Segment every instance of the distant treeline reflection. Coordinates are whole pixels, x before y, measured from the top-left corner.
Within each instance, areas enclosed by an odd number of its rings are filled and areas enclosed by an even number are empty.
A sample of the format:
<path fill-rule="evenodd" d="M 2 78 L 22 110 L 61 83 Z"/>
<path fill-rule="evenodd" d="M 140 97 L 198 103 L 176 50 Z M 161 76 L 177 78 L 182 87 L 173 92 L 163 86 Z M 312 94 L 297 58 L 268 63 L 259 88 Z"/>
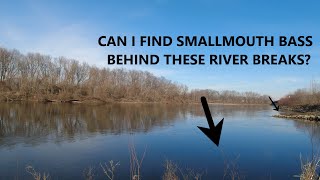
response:
<path fill-rule="evenodd" d="M 0 136 L 3 137 L 15 136 L 30 137 L 42 137 L 51 134 L 60 137 L 60 136 L 71 137 L 75 134 L 88 133 L 92 132 L 111 133 L 117 134 L 121 133 L 140 132 L 147 131 L 156 126 L 165 126 L 179 118 L 179 119 L 183 119 L 186 114 L 185 108 L 158 104 L 118 104 L 95 106 L 74 105 L 64 104 L 53 104 L 25 103 L 21 104 L 3 103 L 0 106 Z"/>
<path fill-rule="evenodd" d="M 156 104 L 152 103 L 147 104 L 133 103 L 124 103 L 105 105 L 81 105 L 61 104 L 21 103 L 0 103 L 0 146 L 7 145 L 13 145 L 21 141 L 28 144 L 35 144 L 40 142 L 53 141 L 61 141 L 72 140 L 76 137 L 87 137 L 88 135 L 103 134 L 143 133 L 151 131 L 156 128 L 167 127 L 172 125 L 177 121 L 184 121 L 190 117 L 201 118 L 205 118 L 201 104 L 185 105 Z M 216 110 L 211 112 L 214 117 L 238 117 L 242 116 L 249 117 L 255 117 L 261 111 L 266 109 L 266 105 L 255 106 L 211 105 Z M 296 122 L 297 128 L 305 130 L 311 135 L 320 138 L 320 126 L 313 126 L 309 123 L 301 122 Z"/>
<path fill-rule="evenodd" d="M 307 122 L 299 120 L 295 120 L 293 121 L 296 128 L 303 131 L 304 132 L 310 137 L 310 141 L 313 147 L 312 146 L 313 151 L 314 149 L 319 151 L 315 152 L 313 152 L 319 154 L 320 152 L 320 124 L 315 122 Z"/>

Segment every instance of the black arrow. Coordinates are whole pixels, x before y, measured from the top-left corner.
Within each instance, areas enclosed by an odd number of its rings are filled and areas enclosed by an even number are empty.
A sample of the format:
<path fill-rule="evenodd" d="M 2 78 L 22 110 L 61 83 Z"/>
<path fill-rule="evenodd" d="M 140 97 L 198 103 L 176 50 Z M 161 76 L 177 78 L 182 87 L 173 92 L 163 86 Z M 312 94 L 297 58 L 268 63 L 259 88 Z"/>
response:
<path fill-rule="evenodd" d="M 272 109 L 278 111 L 279 111 L 279 106 L 276 106 L 276 105 L 273 100 L 272 100 L 270 96 L 269 97 L 269 98 L 275 108 L 276 109 Z"/>
<path fill-rule="evenodd" d="M 207 101 L 205 97 L 201 97 L 201 102 L 207 119 L 209 127 L 209 130 L 208 128 L 200 127 L 198 126 L 199 129 L 212 141 L 218 146 L 219 146 L 220 137 L 222 129 L 224 118 L 219 122 L 217 126 L 215 126 L 211 115 L 209 107 Z"/>

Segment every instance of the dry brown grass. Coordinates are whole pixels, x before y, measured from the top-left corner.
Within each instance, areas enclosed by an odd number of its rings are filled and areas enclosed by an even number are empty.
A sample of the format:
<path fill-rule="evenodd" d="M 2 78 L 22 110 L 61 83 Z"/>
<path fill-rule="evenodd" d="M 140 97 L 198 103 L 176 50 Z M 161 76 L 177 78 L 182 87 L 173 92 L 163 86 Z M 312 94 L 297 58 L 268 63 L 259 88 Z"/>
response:
<path fill-rule="evenodd" d="M 320 158 L 318 157 L 312 157 L 314 158 L 310 161 L 303 162 L 303 161 L 300 155 L 301 165 L 301 169 L 300 180 L 320 180 L 320 178 L 317 172 L 318 169 L 320 164 Z"/>
<path fill-rule="evenodd" d="M 33 179 L 38 180 L 49 180 L 50 178 L 49 174 L 46 174 L 45 171 L 42 175 L 41 173 L 36 171 L 32 166 L 29 165 L 25 167 L 26 171 L 27 172 L 33 176 Z"/>
<path fill-rule="evenodd" d="M 198 172 L 193 169 L 189 168 L 181 168 L 176 164 L 170 160 L 166 160 L 164 165 L 165 169 L 164 173 L 162 177 L 163 180 L 177 180 L 181 179 L 186 180 L 201 180 L 203 175 L 207 172 L 205 171 Z"/>
<path fill-rule="evenodd" d="M 181 168 L 175 163 L 170 160 L 166 160 L 164 164 L 165 169 L 162 178 L 164 180 L 201 180 L 206 171 L 198 172 L 190 168 Z M 318 156 L 313 157 L 312 160 L 303 161 L 300 155 L 301 167 L 301 174 L 293 177 L 298 177 L 302 180 L 320 180 L 318 172 L 320 165 L 320 157 Z M 130 178 L 133 180 L 141 180 L 141 169 L 144 158 L 146 153 L 146 148 L 144 151 L 140 160 L 137 155 L 136 150 L 134 145 L 130 145 Z M 223 179 L 228 179 L 235 180 L 246 179 L 242 177 L 237 163 L 239 156 L 231 161 L 225 161 L 225 167 Z M 105 163 L 104 164 L 100 163 L 103 172 L 109 180 L 113 180 L 116 179 L 115 176 L 116 167 L 121 165 L 119 162 L 115 163 L 112 159 L 109 164 Z M 31 174 L 34 180 L 49 180 L 51 176 L 47 173 L 43 172 L 44 173 L 38 172 L 31 166 L 29 165 L 25 168 L 27 173 Z M 84 170 L 83 175 L 86 180 L 93 180 L 95 176 L 94 169 L 93 167 L 89 167 Z"/>
<path fill-rule="evenodd" d="M 138 157 L 134 144 L 130 144 L 132 145 L 129 145 L 130 157 L 130 176 L 132 180 L 141 180 L 141 170 L 143 161 L 145 157 L 146 151 L 146 147 L 143 153 L 141 158 Z"/>
<path fill-rule="evenodd" d="M 120 166 L 120 162 L 114 163 L 112 159 L 110 162 L 109 160 L 109 165 L 106 163 L 102 164 L 101 162 L 100 165 L 104 173 L 108 178 L 110 180 L 114 180 L 115 178 L 115 171 L 117 166 Z"/>
<path fill-rule="evenodd" d="M 162 178 L 164 180 L 179 180 L 179 178 L 177 174 L 178 166 L 170 160 L 166 160 L 165 163 L 165 170 L 164 174 Z"/>
<path fill-rule="evenodd" d="M 224 167 L 224 174 L 223 179 L 238 180 L 244 179 L 246 178 L 242 177 L 238 163 L 238 161 L 240 157 L 240 155 L 239 155 L 234 158 L 235 159 L 230 159 L 226 157 L 225 156 Z"/>
<path fill-rule="evenodd" d="M 87 180 L 93 180 L 95 176 L 95 171 L 94 167 L 91 166 L 89 167 L 85 169 L 84 169 L 83 173 L 83 177 Z"/>

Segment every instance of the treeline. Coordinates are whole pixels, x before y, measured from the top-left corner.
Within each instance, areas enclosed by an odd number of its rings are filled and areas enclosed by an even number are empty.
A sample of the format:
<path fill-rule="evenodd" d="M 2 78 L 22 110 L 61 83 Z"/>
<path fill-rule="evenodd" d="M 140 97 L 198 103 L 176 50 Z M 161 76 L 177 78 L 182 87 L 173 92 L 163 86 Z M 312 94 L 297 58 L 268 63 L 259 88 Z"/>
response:
<path fill-rule="evenodd" d="M 319 83 L 315 81 L 311 81 L 310 86 L 309 88 L 299 89 L 292 93 L 287 95 L 279 100 L 279 105 L 286 106 L 298 106 L 308 108 L 317 108 L 319 111 L 320 105 L 320 83 Z"/>
<path fill-rule="evenodd" d="M 206 96 L 209 102 L 234 103 L 268 103 L 268 97 L 251 92 L 240 93 L 235 91 L 196 90 L 189 91 L 187 86 L 173 82 L 162 77 L 158 77 L 146 71 L 118 69 L 102 68 L 82 63 L 76 60 L 63 57 L 54 58 L 50 56 L 37 53 L 31 53 L 23 54 L 16 50 L 10 50 L 0 47 L 0 100 L 5 101 L 21 101 L 25 100 L 46 101 L 91 101 L 112 102 L 116 101 L 137 102 L 199 102 L 200 96 Z"/>

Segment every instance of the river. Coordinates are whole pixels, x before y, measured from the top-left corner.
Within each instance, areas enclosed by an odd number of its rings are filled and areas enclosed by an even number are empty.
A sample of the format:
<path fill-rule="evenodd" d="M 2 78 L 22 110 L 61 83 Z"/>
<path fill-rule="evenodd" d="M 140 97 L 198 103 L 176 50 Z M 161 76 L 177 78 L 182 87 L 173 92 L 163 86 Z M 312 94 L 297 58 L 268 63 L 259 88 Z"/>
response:
<path fill-rule="evenodd" d="M 291 179 L 300 173 L 300 154 L 303 159 L 311 158 L 312 154 L 318 152 L 320 141 L 320 124 L 272 117 L 276 113 L 271 106 L 257 105 L 242 106 L 238 105 L 210 105 L 211 113 L 215 123 L 224 118 L 224 122 L 219 147 L 213 144 L 196 126 L 208 127 L 207 122 L 201 104 L 184 105 L 170 104 L 116 104 L 104 105 L 20 103 L 1 103 L 0 108 L 0 179 L 32 179 L 31 175 L 26 172 L 26 166 L 31 165 L 37 171 L 50 173 L 51 179 L 84 179 L 86 172 L 91 168 L 95 174 L 94 179 L 107 179 L 102 170 L 100 163 L 107 163 L 111 160 L 120 164 L 116 169 L 115 173 L 116 179 L 130 179 L 130 148 L 134 147 L 138 158 L 142 158 L 144 151 L 145 155 L 141 167 L 141 179 L 161 179 L 165 169 L 165 161 L 170 160 L 176 164 L 182 172 L 190 172 L 190 168 L 202 174 L 202 179 L 229 179 L 230 170 L 234 170 L 245 179 Z"/>

